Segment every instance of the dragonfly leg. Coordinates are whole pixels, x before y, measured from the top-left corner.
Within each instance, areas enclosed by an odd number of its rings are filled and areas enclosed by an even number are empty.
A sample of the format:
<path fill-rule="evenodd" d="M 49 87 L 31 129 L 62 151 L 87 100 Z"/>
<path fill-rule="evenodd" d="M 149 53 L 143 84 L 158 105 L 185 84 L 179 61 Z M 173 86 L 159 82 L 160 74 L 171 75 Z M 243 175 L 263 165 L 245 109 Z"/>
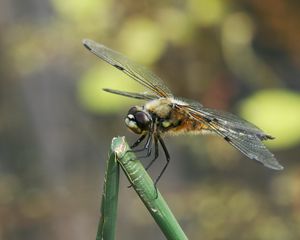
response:
<path fill-rule="evenodd" d="M 143 134 L 141 137 L 136 140 L 137 141 L 133 143 L 130 147 L 131 149 L 132 147 L 132 149 L 136 147 L 144 140 L 147 135 L 148 134 Z"/>
<path fill-rule="evenodd" d="M 129 150 L 129 152 L 133 152 L 135 153 L 142 152 L 146 150 L 147 150 L 147 152 L 145 156 L 140 156 L 137 158 L 145 158 L 150 156 L 151 155 L 152 147 L 152 138 L 153 138 L 151 133 L 148 133 L 148 135 L 145 145 L 142 147 L 144 148 L 138 149 Z"/>
<path fill-rule="evenodd" d="M 148 137 L 146 143 L 142 149 L 134 150 L 128 150 L 125 154 L 129 152 L 134 152 L 134 153 L 143 151 L 147 149 L 147 154 L 145 156 L 141 156 L 137 157 L 137 159 L 142 158 L 146 158 L 150 156 L 151 155 L 152 147 L 152 139 L 153 135 L 150 131 L 150 133 L 148 133 Z M 143 139 L 141 136 L 137 141 L 137 142 L 142 138 L 141 142 L 145 137 L 147 135 L 144 135 Z M 128 187 L 128 188 L 132 187 L 132 185 L 131 183 Z M 137 143 L 135 142 L 133 145 L 134 145 Z"/>
<path fill-rule="evenodd" d="M 166 146 L 162 138 L 158 135 L 157 137 L 158 137 L 159 142 L 161 145 L 165 154 L 166 159 L 166 163 L 163 168 L 161 172 L 155 181 L 154 186 L 155 184 L 155 187 L 165 171 L 170 161 L 170 156 Z"/>
<path fill-rule="evenodd" d="M 146 167 L 145 169 L 148 170 L 158 157 L 159 155 L 158 143 L 158 139 L 156 136 L 154 139 L 154 146 L 155 152 L 154 157 Z"/>

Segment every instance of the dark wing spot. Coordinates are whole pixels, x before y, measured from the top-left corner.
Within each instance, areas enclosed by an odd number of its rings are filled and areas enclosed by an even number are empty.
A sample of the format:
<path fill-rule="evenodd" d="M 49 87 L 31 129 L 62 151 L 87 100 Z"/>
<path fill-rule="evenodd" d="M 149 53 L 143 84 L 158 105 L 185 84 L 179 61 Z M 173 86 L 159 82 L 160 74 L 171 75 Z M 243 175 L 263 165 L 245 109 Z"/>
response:
<path fill-rule="evenodd" d="M 209 119 L 211 118 L 203 117 L 206 122 L 209 123 L 213 120 Z"/>
<path fill-rule="evenodd" d="M 213 118 L 213 121 L 217 123 L 220 121 L 216 118 Z"/>
<path fill-rule="evenodd" d="M 256 134 L 256 135 L 259 139 L 263 141 L 264 140 L 271 140 L 275 139 L 275 138 L 269 135 L 263 134 Z"/>
<path fill-rule="evenodd" d="M 89 45 L 84 42 L 83 41 L 83 45 L 90 51 L 92 51 L 92 50 L 89 46 Z"/>
<path fill-rule="evenodd" d="M 213 122 L 218 123 L 219 122 L 217 118 L 213 118 L 203 117 L 206 122 L 208 123 Z"/>
<path fill-rule="evenodd" d="M 122 67 L 118 65 L 113 65 L 113 66 L 122 71 L 126 70 Z"/>
<path fill-rule="evenodd" d="M 229 137 L 227 136 L 225 136 L 224 139 L 228 142 L 230 142 L 231 141 Z"/>
<path fill-rule="evenodd" d="M 266 139 L 271 139 L 272 140 L 276 138 L 270 135 L 266 135 L 266 137 L 265 135 Z"/>

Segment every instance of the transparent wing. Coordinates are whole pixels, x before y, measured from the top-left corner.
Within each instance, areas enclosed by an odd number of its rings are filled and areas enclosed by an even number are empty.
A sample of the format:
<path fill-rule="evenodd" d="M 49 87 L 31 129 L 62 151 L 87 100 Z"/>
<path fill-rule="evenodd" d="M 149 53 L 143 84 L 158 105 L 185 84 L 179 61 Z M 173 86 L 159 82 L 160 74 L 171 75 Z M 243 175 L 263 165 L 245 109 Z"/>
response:
<path fill-rule="evenodd" d="M 86 48 L 97 56 L 118 69 L 122 71 L 142 85 L 154 92 L 157 96 L 162 97 L 172 96 L 171 91 L 166 87 L 161 79 L 143 66 L 136 63 L 119 53 L 102 45 L 91 40 L 86 39 L 83 40 L 83 44 Z"/>
<path fill-rule="evenodd" d="M 142 100 L 153 100 L 158 98 L 157 96 L 148 94 L 146 93 L 137 93 L 122 91 L 111 89 L 104 88 L 103 90 L 107 92 L 128 97 Z"/>
<path fill-rule="evenodd" d="M 273 154 L 266 148 L 262 142 L 263 140 L 274 139 L 273 137 L 265 133 L 260 129 L 254 125 L 245 120 L 244 120 L 239 117 L 232 114 L 203 107 L 199 104 L 197 105 L 194 101 L 193 105 L 187 107 L 191 117 L 207 125 L 211 130 L 224 138 L 225 140 L 251 159 L 257 160 L 267 167 L 277 170 L 282 170 L 283 168 L 275 158 Z"/>

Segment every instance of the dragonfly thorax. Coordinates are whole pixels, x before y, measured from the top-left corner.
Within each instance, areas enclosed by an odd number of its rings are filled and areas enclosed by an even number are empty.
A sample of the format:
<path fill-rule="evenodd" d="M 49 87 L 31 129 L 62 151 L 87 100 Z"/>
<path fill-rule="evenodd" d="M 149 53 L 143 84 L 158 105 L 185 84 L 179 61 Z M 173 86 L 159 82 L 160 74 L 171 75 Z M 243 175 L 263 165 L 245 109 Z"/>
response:
<path fill-rule="evenodd" d="M 145 111 L 142 107 L 135 106 L 135 107 L 130 108 L 128 112 L 126 119 L 125 117 L 125 122 L 128 128 L 132 131 L 137 134 L 140 134 L 151 129 L 153 121 L 151 116 L 149 112 Z"/>

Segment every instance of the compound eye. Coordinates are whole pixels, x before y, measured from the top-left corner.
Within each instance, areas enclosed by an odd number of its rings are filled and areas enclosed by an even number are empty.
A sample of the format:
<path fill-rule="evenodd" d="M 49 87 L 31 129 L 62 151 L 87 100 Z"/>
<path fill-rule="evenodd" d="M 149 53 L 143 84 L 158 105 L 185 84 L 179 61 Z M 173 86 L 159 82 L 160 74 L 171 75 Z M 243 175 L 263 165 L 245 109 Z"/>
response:
<path fill-rule="evenodd" d="M 141 112 L 138 112 L 134 115 L 135 117 L 136 122 L 139 127 L 144 130 L 146 130 L 150 128 L 151 123 L 151 119 L 149 115 L 144 112 L 140 111 Z"/>
<path fill-rule="evenodd" d="M 131 107 L 128 112 L 128 115 L 135 115 L 135 114 L 138 110 L 137 111 L 137 107 Z"/>

